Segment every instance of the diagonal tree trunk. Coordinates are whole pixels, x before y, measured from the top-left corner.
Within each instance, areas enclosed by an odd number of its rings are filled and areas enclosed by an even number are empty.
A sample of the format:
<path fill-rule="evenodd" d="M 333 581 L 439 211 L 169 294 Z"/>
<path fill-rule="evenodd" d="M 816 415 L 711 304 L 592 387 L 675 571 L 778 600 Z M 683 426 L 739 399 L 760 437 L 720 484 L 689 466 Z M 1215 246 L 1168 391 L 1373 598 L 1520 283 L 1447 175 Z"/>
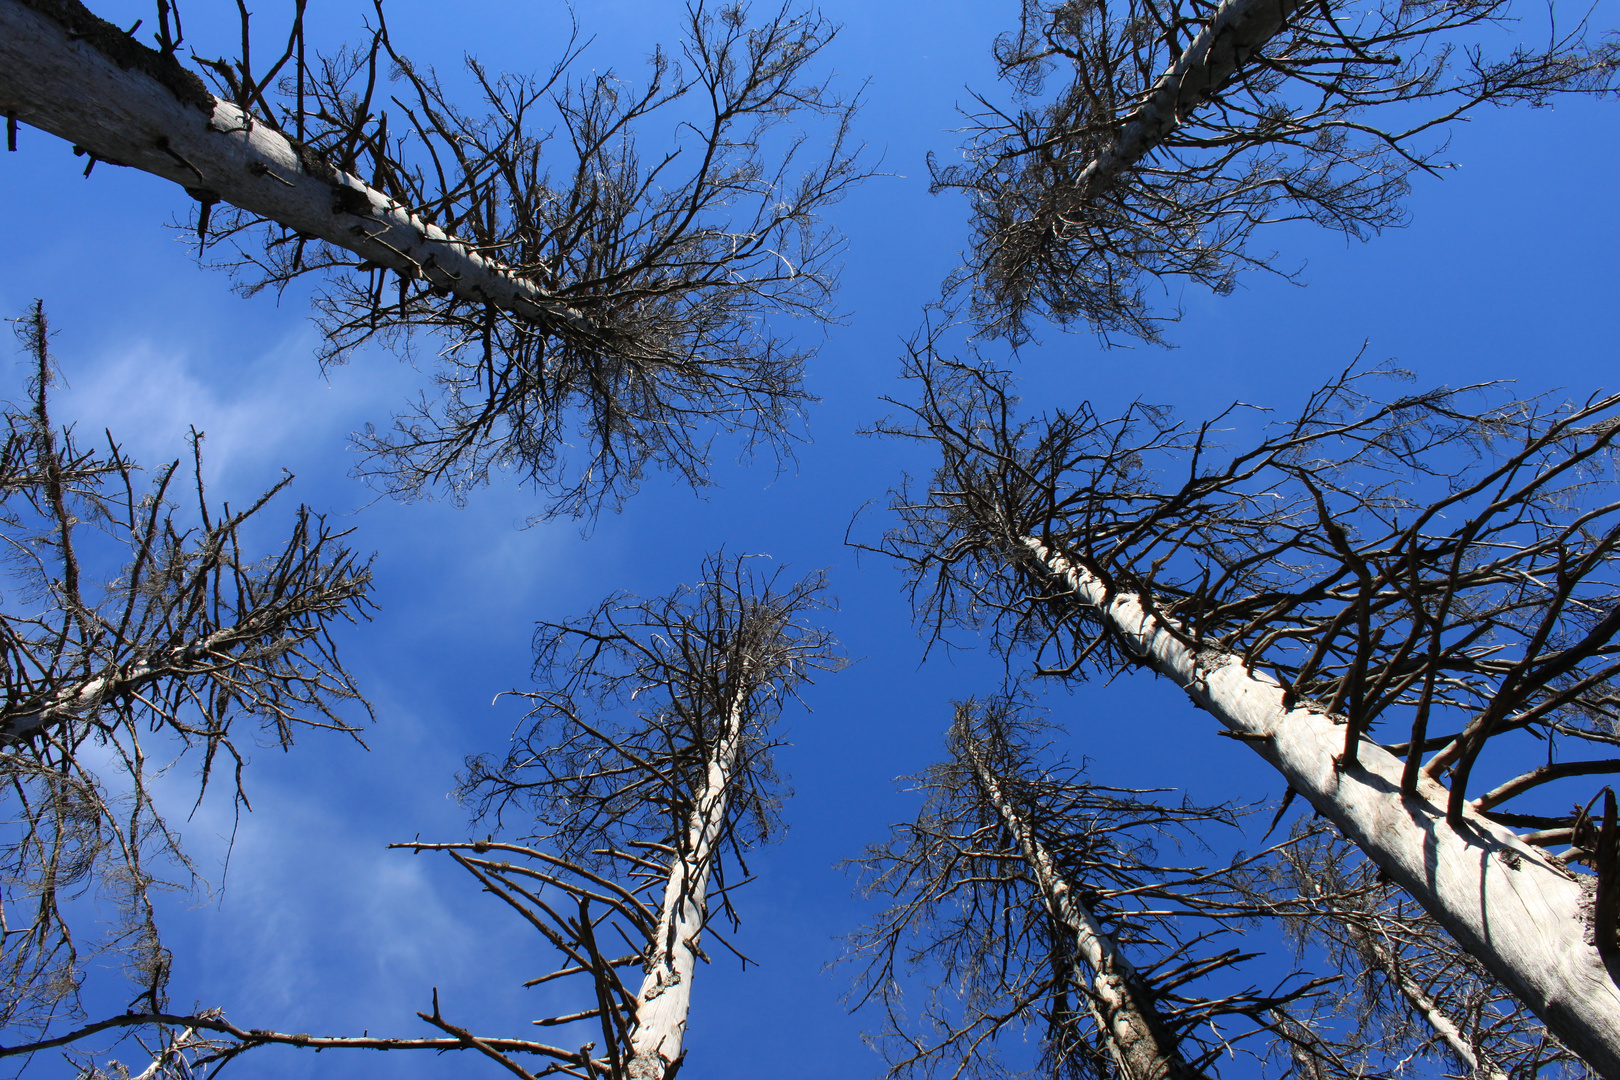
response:
<path fill-rule="evenodd" d="M 203 203 L 222 201 L 340 247 L 409 278 L 421 278 L 468 301 L 494 306 L 556 329 L 590 330 L 586 317 L 401 205 L 228 101 L 218 98 L 172 57 L 144 47 L 73 0 L 0 0 L 0 113 L 71 141 L 96 159 L 141 170 L 178 184 Z"/>
<path fill-rule="evenodd" d="M 1328 904 L 1329 917 L 1336 923 L 1355 950 L 1393 985 L 1408 1005 L 1428 1026 L 1452 1054 L 1468 1068 L 1470 1080 L 1509 1080 L 1505 1073 L 1487 1060 L 1482 1067 L 1479 1054 L 1459 1025 L 1434 997 L 1412 976 L 1396 952 L 1381 938 L 1376 930 L 1363 926 L 1352 912 L 1336 908 L 1319 881 L 1311 878 L 1309 885 L 1311 894 L 1318 900 Z"/>
<path fill-rule="evenodd" d="M 1461 830 L 1446 824 L 1448 791 L 1425 773 L 1412 797 L 1401 798 L 1402 761 L 1364 738 L 1352 763 L 1340 765 L 1345 730 L 1319 708 L 1289 698 L 1274 678 L 1247 670 L 1237 656 L 1189 647 L 1178 627 L 1149 610 L 1136 593 L 1110 589 L 1100 578 L 1033 536 L 1019 537 L 1014 555 L 1039 577 L 1061 583 L 1076 601 L 1095 609 L 1128 649 L 1146 665 L 1184 689 L 1192 699 L 1280 771 L 1292 786 L 1414 898 L 1561 1038 L 1604 1076 L 1620 1078 L 1620 991 L 1587 933 L 1591 901 L 1577 876 L 1504 828 L 1466 807 Z"/>
<path fill-rule="evenodd" d="M 1147 986 L 1084 901 L 1072 889 L 1024 816 L 1006 795 L 998 781 L 979 754 L 971 752 L 971 767 L 977 784 L 1020 845 L 1026 865 L 1038 885 L 1049 916 L 1073 935 L 1074 954 L 1087 970 L 1076 971 L 1076 985 L 1089 988 L 1087 1004 L 1124 1080 L 1194 1080 L 1204 1075 L 1189 1066 L 1178 1051 L 1174 1037 L 1160 1021 Z"/>
<path fill-rule="evenodd" d="M 1340 922 L 1351 941 L 1388 977 L 1411 1007 L 1429 1026 L 1452 1054 L 1468 1068 L 1470 1077 L 1480 1080 L 1508 1080 L 1507 1076 L 1488 1061 L 1482 1065 L 1479 1056 L 1459 1026 L 1434 998 L 1405 971 L 1398 958 L 1381 942 L 1372 935 L 1362 931 L 1346 919 Z"/>
<path fill-rule="evenodd" d="M 637 998 L 627 1073 L 631 1080 L 662 1080 L 671 1075 L 681 1060 L 699 944 L 707 919 L 707 894 L 715 853 L 725 823 L 731 777 L 736 767 L 746 717 L 744 707 L 750 695 L 745 668 L 707 767 L 704 786 L 696 795 L 681 850 L 672 858 L 655 937 L 649 942 L 645 976 Z"/>
<path fill-rule="evenodd" d="M 1082 204 L 1097 196 L 1183 124 L 1188 115 L 1218 94 L 1244 65 L 1283 29 L 1287 19 L 1299 5 L 1297 0 L 1224 0 L 1213 16 L 1158 79 L 1140 104 L 1122 119 L 1117 136 L 1086 164 L 1074 182 Z"/>

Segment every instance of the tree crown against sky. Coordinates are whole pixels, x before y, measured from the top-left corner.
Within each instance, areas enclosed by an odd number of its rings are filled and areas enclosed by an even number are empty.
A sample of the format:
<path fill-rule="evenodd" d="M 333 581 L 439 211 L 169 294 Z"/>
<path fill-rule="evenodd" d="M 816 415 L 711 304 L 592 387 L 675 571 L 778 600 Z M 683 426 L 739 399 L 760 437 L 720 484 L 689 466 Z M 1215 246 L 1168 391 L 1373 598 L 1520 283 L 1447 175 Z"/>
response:
<path fill-rule="evenodd" d="M 907 567 L 920 617 L 939 634 L 952 622 L 986 628 L 1006 654 L 1032 653 L 1037 674 L 1065 679 L 1148 668 L 1171 679 L 1288 779 L 1291 798 L 1300 793 L 1397 881 L 1598 1071 L 1615 1069 L 1620 1000 L 1609 968 L 1620 961 L 1620 861 L 1612 787 L 1581 793 L 1559 813 L 1546 804 L 1547 785 L 1620 771 L 1620 758 L 1595 756 L 1620 741 L 1614 686 L 1620 671 L 1615 424 L 1613 395 L 1567 404 L 1492 399 L 1486 387 L 1444 388 L 1378 402 L 1365 384 L 1379 372 L 1344 371 L 1243 449 L 1212 445 L 1224 416 L 1186 427 L 1151 407 L 1103 420 L 1084 405 L 1025 420 L 1003 374 L 938 356 L 932 334 L 916 343 L 911 372 L 921 391 L 910 420 L 879 429 L 936 444 L 943 461 L 923 488 L 898 490 L 890 504 L 899 521 L 883 545 Z M 1503 909 L 1524 902 L 1540 907 L 1523 943 L 1503 927 Z"/>
<path fill-rule="evenodd" d="M 1168 313 L 1150 292 L 1184 280 L 1228 294 L 1243 269 L 1292 273 L 1289 255 L 1268 251 L 1263 225 L 1299 219 L 1361 238 L 1401 223 L 1412 174 L 1444 170 L 1449 126 L 1487 105 L 1542 104 L 1557 94 L 1609 92 L 1620 69 L 1620 39 L 1589 22 L 1590 13 L 1510 4 L 1502 0 L 1433 4 L 1369 2 L 1328 7 L 1280 0 L 1078 2 L 1026 0 L 1017 32 L 998 37 L 994 53 L 1010 102 L 980 92 L 965 113 L 964 162 L 930 165 L 936 191 L 962 191 L 972 207 L 974 237 L 964 268 L 950 279 L 982 333 L 1024 342 L 1038 319 L 1090 328 L 1104 339 L 1159 341 Z"/>
<path fill-rule="evenodd" d="M 901 522 L 885 543 L 910 565 L 919 612 L 936 634 L 956 623 L 986 627 L 1005 650 L 1031 649 L 1041 673 L 1063 676 L 1130 663 L 1103 622 L 1028 592 L 1001 572 L 1022 537 L 1059 545 L 1115 588 L 1141 591 L 1200 648 L 1216 648 L 1349 716 L 1346 753 L 1391 705 L 1418 704 L 1409 762 L 1431 741 L 1460 740 L 1444 759 L 1464 788 L 1484 738 L 1511 714 L 1516 726 L 1609 746 L 1616 740 L 1613 683 L 1617 544 L 1617 396 L 1574 402 L 1514 399 L 1496 387 L 1450 387 L 1380 400 L 1378 387 L 1407 373 L 1351 368 L 1314 393 L 1300 410 L 1264 424 L 1252 447 L 1220 445 L 1229 413 L 1188 424 L 1161 410 L 1134 404 L 1116 419 L 1100 418 L 1087 403 L 1026 418 L 1005 374 L 941 357 L 928 337 L 917 341 L 911 373 L 921 396 L 908 421 L 880 425 L 879 431 L 937 444 L 944 460 L 925 488 L 898 490 L 892 504 Z M 1436 737 L 1420 716 L 1455 709 L 1466 732 Z M 1534 785 L 1485 795 L 1487 809 Z"/>
<path fill-rule="evenodd" d="M 138 1002 L 155 1011 L 166 1007 L 170 962 L 155 921 L 153 891 L 190 888 L 197 875 L 153 790 L 177 755 L 200 770 L 195 798 L 200 802 L 218 770 L 242 806 L 243 728 L 258 722 L 257 738 L 286 749 L 298 731 L 321 728 L 358 735 L 351 713 L 365 701 L 338 657 L 331 624 L 367 617 L 370 569 L 320 517 L 300 506 L 281 550 L 256 557 L 241 539 L 289 482 L 278 484 L 242 511 L 211 505 L 201 475 L 202 437 L 193 431 L 190 478 L 178 460 L 153 472 L 149 488 L 109 431 L 105 449 L 86 449 L 49 408 L 58 377 L 42 303 L 16 326 L 32 365 L 25 387 L 29 408 L 6 410 L 8 433 L 0 461 L 0 524 L 6 551 L 3 677 L 7 830 L 2 850 L 7 903 L 0 1016 L 9 1030 L 42 1032 L 79 1009 L 78 994 L 92 961 L 121 956 Z M 105 898 L 112 914 L 102 927 L 77 899 L 87 891 Z"/>
<path fill-rule="evenodd" d="M 947 758 L 911 781 L 927 798 L 915 821 L 895 826 L 889 843 L 872 846 L 859 861 L 864 890 L 896 901 L 852 937 L 846 960 L 858 966 L 855 1001 L 881 1005 L 885 1024 L 877 1038 L 893 1076 L 1004 1076 L 1009 1043 L 1034 1040 L 1040 1047 L 1037 1074 L 1056 1078 L 1103 1075 L 1196 1077 L 1233 1053 L 1252 1068 L 1291 1044 L 1272 1035 L 1291 1009 L 1310 1006 L 1326 982 L 1286 971 L 1274 985 L 1257 986 L 1241 965 L 1258 954 L 1245 951 L 1244 931 L 1254 920 L 1280 909 L 1256 871 L 1274 851 L 1243 855 L 1226 866 L 1201 865 L 1207 836 L 1217 828 L 1235 828 L 1246 810 L 1232 805 L 1199 806 L 1166 791 L 1121 789 L 1098 784 L 1039 742 L 1056 734 L 1021 702 L 1006 697 L 958 703 L 945 739 Z"/>
<path fill-rule="evenodd" d="M 753 17 L 743 7 L 688 8 L 679 49 L 653 51 L 641 80 L 582 68 L 577 40 L 568 40 L 551 70 L 537 76 L 493 72 L 467 57 L 477 106 L 447 96 L 439 73 L 396 50 L 380 3 L 366 18 L 367 39 L 329 51 L 306 45 L 302 2 L 269 43 L 244 6 L 237 56 L 187 58 L 179 5 L 158 3 L 153 48 L 74 2 L 19 3 L 7 13 L 12 77 L 1 101 L 8 115 L 72 138 L 87 157 L 144 168 L 178 181 L 196 201 L 199 252 L 236 271 L 248 292 L 316 275 L 324 362 L 335 362 L 373 338 L 407 350 L 415 330 L 432 332 L 436 390 L 359 439 L 381 488 L 405 495 L 432 489 L 456 495 L 509 472 L 543 497 L 540 514 L 589 515 L 630 493 L 649 466 L 704 486 L 715 435 L 741 440 L 733 452 L 786 456 L 805 400 L 802 366 L 814 347 L 790 340 L 785 323 L 830 319 L 839 237 L 819 216 L 865 174 L 845 141 L 854 105 L 808 69 L 836 31 L 825 18 L 785 7 Z M 819 122 L 818 146 L 792 125 L 804 115 Z"/>
<path fill-rule="evenodd" d="M 667 567 L 666 574 L 672 576 L 689 575 L 693 565 L 697 565 L 697 559 L 689 559 L 686 566 L 678 567 L 671 562 Z M 638 544 L 641 550 L 637 552 L 637 561 L 644 560 L 650 565 L 652 561 L 658 559 L 656 552 L 645 551 L 645 544 Z M 658 593 L 669 586 L 669 581 L 665 580 L 652 585 L 639 589 L 644 594 L 649 594 Z M 104 179 L 110 169 L 101 164 L 92 177 L 91 183 L 98 183 Z M 211 215 L 211 226 L 214 221 L 215 214 L 220 223 L 225 221 L 225 211 L 224 207 L 215 207 L 214 211 Z M 1286 400 L 1286 395 L 1281 395 L 1281 393 L 1267 393 L 1264 400 L 1270 400 L 1270 402 L 1277 402 L 1277 400 Z M 614 571 L 614 575 L 619 575 L 619 573 L 632 573 L 628 564 L 623 567 L 617 567 Z M 390 26 L 390 31 L 394 32 L 395 36 L 399 36 L 400 28 L 399 19 L 395 19 L 394 26 Z M 868 738 L 873 738 L 878 737 L 878 732 L 862 732 Z M 870 403 L 866 403 L 862 406 L 862 410 L 870 416 Z M 938 724 L 938 716 L 932 721 L 923 721 L 923 725 L 934 725 Z M 298 285 L 294 284 L 290 295 L 294 296 L 298 295 Z M 510 675 L 508 675 L 495 684 L 502 685 L 509 680 Z M 891 667 L 904 667 L 907 662 L 897 662 L 897 664 L 891 664 Z M 517 517 L 527 517 L 531 510 L 526 510 Z M 713 541 L 705 547 L 709 551 L 713 551 Z M 1068 397 L 1061 398 L 1061 400 L 1074 400 L 1074 395 L 1068 395 Z M 326 1064 L 326 1060 L 323 1056 L 319 1061 L 322 1065 Z M 663 536 L 664 529 L 659 529 L 659 536 Z M 843 512 L 848 509 L 847 508 L 839 508 L 839 513 Z M 855 850 L 855 847 L 847 847 L 843 850 Z M 855 465 L 855 470 L 859 470 L 863 466 Z M 633 570 L 634 573 L 642 573 L 642 570 Z M 933 275 L 933 280 L 938 280 L 938 275 Z M 982 40 L 988 40 L 991 36 L 985 36 Z M 818 565 L 818 563 L 812 562 L 807 565 Z M 644 529 L 646 518 L 642 518 Z M 802 776 L 800 769 L 795 769 L 795 772 L 800 772 L 800 776 Z M 1140 377 L 1141 372 L 1139 370 L 1136 377 Z M 742 528 L 742 526 L 732 526 L 732 528 Z M 561 617 L 561 615 L 551 615 L 551 617 Z M 868 829 L 867 836 L 870 837 L 870 829 Z M 1251 397 L 1259 397 L 1259 395 L 1251 395 Z M 818 689 L 818 696 L 822 692 Z M 390 837 L 390 839 L 397 839 L 397 837 Z M 800 562 L 800 565 L 805 565 L 805 563 Z M 684 580 L 690 580 L 690 578 L 684 578 Z M 852 768 L 855 763 L 851 763 Z M 360 1027 L 360 1025 L 355 1025 L 355 1027 Z"/>

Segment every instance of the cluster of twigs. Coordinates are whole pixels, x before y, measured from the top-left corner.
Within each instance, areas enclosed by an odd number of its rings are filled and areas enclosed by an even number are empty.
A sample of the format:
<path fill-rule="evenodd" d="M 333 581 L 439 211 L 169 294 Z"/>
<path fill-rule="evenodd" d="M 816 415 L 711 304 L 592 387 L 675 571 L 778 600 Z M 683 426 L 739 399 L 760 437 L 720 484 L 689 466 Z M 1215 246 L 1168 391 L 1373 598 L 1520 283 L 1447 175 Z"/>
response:
<path fill-rule="evenodd" d="M 745 449 L 784 453 L 806 395 L 800 379 L 808 348 L 789 344 L 780 316 L 827 318 L 839 239 L 817 217 L 863 175 L 845 141 L 853 106 L 805 71 L 836 30 L 821 17 L 782 9 L 754 25 L 741 6 L 690 8 L 679 54 L 653 53 L 644 85 L 633 85 L 610 71 L 576 75 L 577 40 L 543 78 L 496 73 L 468 60 L 482 103 L 475 111 L 451 99 L 435 73 L 395 51 L 379 2 L 368 43 L 320 58 L 305 53 L 301 1 L 279 56 L 255 69 L 245 8 L 240 57 L 203 62 L 201 72 L 253 119 L 285 133 L 308 159 L 361 180 L 374 196 L 547 297 L 547 310 L 506 306 L 458 291 L 454 269 L 413 259 L 391 268 L 252 212 L 203 210 L 198 227 L 207 240 L 235 240 L 235 265 L 249 288 L 280 287 L 310 272 L 326 278 L 318 300 L 329 362 L 378 337 L 394 341 L 414 330 L 433 331 L 439 396 L 421 400 L 389 430 L 367 431 L 368 468 L 387 489 L 406 494 L 441 484 L 454 494 L 486 482 L 493 470 L 510 470 L 548 496 L 551 513 L 582 514 L 628 494 L 649 464 L 671 470 L 696 486 L 706 483 L 712 434 L 741 434 Z M 829 145 L 814 163 L 800 165 L 805 138 L 783 126 L 804 114 L 830 123 Z M 162 22 L 157 44 L 168 53 L 179 47 Z M 368 197 L 351 190 L 352 212 L 365 211 Z M 649 124 L 671 129 L 645 146 Z"/>
<path fill-rule="evenodd" d="M 898 901 L 851 939 L 850 960 L 861 964 L 854 1004 L 881 1003 L 887 1026 L 877 1039 L 894 1076 L 1000 1076 L 1017 1065 L 1000 1060 L 1011 1034 L 1036 1029 L 1041 1047 L 1041 1076 L 1195 1077 L 1230 1055 L 1243 1054 L 1250 1068 L 1275 1049 L 1277 1028 L 1335 979 L 1288 975 L 1269 992 L 1240 982 L 1239 966 L 1257 956 L 1237 939 L 1252 923 L 1290 908 L 1256 869 L 1275 853 L 1269 849 L 1214 868 L 1178 864 L 1161 847 L 1203 846 L 1208 829 L 1237 825 L 1241 809 L 1161 802 L 1164 789 L 1128 790 L 1097 785 L 1035 744 L 1045 726 L 1015 701 L 1005 697 L 959 704 L 947 741 L 950 756 L 914 781 L 927 797 L 919 816 L 861 859 L 864 891 Z M 908 1016 L 906 988 L 920 972 L 930 986 L 915 1016 Z M 1295 1041 L 1314 1052 L 1315 1037 Z"/>
<path fill-rule="evenodd" d="M 1560 1043 L 1431 917 L 1387 881 L 1350 844 L 1327 829 L 1296 829 L 1296 842 L 1280 846 L 1269 866 L 1272 895 L 1282 892 L 1294 898 L 1283 915 L 1302 950 L 1317 950 L 1342 977 L 1330 1002 L 1331 1014 L 1310 1025 L 1318 1041 L 1319 1076 L 1346 1076 L 1397 1073 L 1407 1063 L 1422 1057 L 1452 1062 L 1465 1077 L 1493 1080 L 1524 1076 L 1594 1077 L 1594 1073 Z"/>
<path fill-rule="evenodd" d="M 1023 341 L 1037 318 L 1087 324 L 1099 333 L 1157 340 L 1164 317 L 1145 295 L 1151 282 L 1175 275 L 1226 293 L 1242 268 L 1276 269 L 1273 255 L 1249 248 L 1251 232 L 1267 222 L 1306 219 L 1357 237 L 1399 223 L 1410 174 L 1444 167 L 1444 127 L 1485 105 L 1543 101 L 1553 93 L 1609 91 L 1615 84 L 1617 45 L 1593 40 L 1582 16 L 1558 22 L 1549 8 L 1541 45 L 1509 36 L 1522 11 L 1505 0 L 1423 4 L 1376 0 L 1344 4 L 1264 0 L 1086 0 L 1025 0 L 1019 31 L 998 40 L 995 59 L 1016 97 L 1005 106 L 981 97 L 966 118 L 965 162 L 934 168 L 934 188 L 963 190 L 971 200 L 975 240 L 967 264 L 952 285 L 968 289 L 975 321 L 989 333 Z"/>
<path fill-rule="evenodd" d="M 255 722 L 256 733 L 285 748 L 299 727 L 357 732 L 342 711 L 351 703 L 365 704 L 338 659 L 330 631 L 333 621 L 365 616 L 370 579 L 368 568 L 319 517 L 300 507 L 283 548 L 265 559 L 244 550 L 239 536 L 287 480 L 241 511 L 211 507 L 200 481 L 200 434 L 194 433 L 190 511 L 175 506 L 184 484 L 179 461 L 157 471 L 148 487 L 109 435 L 105 451 L 86 449 L 48 410 L 54 375 L 44 311 L 38 304 L 18 328 L 33 361 L 25 409 L 8 408 L 0 469 L 0 533 L 6 552 L 4 609 L 0 613 L 0 768 L 5 780 L 5 822 L 0 847 L 0 965 L 0 1021 L 7 1029 L 44 1031 L 56 1018 L 73 1012 L 85 962 L 98 953 L 122 954 L 145 1011 L 161 1011 L 169 966 L 152 920 L 151 892 L 168 872 L 189 885 L 192 871 L 154 801 L 153 780 L 190 749 L 200 756 L 199 800 L 222 759 L 233 771 L 239 800 L 243 760 L 234 743 L 241 722 Z M 73 933 L 72 903 L 88 891 L 110 902 L 119 915 L 101 939 Z"/>

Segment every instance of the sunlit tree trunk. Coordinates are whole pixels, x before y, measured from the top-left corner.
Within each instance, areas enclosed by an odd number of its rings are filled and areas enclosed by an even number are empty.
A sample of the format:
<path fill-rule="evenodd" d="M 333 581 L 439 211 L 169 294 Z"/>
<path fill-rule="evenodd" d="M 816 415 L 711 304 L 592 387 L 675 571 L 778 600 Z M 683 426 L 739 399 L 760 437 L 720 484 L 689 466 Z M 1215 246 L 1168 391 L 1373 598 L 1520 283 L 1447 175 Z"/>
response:
<path fill-rule="evenodd" d="M 1147 986 L 1090 909 L 1065 880 L 1031 825 L 1006 795 L 994 774 L 976 753 L 970 761 L 977 784 L 1018 842 L 1027 866 L 1039 888 L 1049 915 L 1072 934 L 1075 958 L 1088 969 L 1076 972 L 1076 985 L 1089 987 L 1087 1004 L 1124 1080 L 1191 1080 L 1202 1075 L 1188 1066 L 1177 1050 L 1175 1040 L 1159 1020 Z"/>
<path fill-rule="evenodd" d="M 1340 764 L 1345 730 L 1319 708 L 1289 697 L 1272 677 L 1247 670 L 1236 655 L 1192 648 L 1167 620 L 1151 612 L 1134 592 L 1109 589 L 1101 579 L 1034 537 L 1025 536 L 1015 554 L 1040 576 L 1061 583 L 1076 600 L 1095 609 L 1140 660 L 1184 689 L 1195 702 L 1280 771 L 1288 783 L 1403 888 L 1542 1019 L 1548 1028 L 1605 1076 L 1620 1076 L 1620 991 L 1588 937 L 1591 898 L 1576 874 L 1468 807 L 1460 830 L 1446 823 L 1448 791 L 1428 775 L 1421 775 L 1414 796 L 1401 798 L 1402 760 L 1364 739 L 1353 763 Z"/>
<path fill-rule="evenodd" d="M 705 784 L 693 803 L 682 848 L 673 856 L 655 937 L 646 960 L 646 974 L 637 998 L 628 1075 L 634 1080 L 662 1080 L 681 1058 L 699 944 L 707 918 L 707 893 L 716 845 L 726 818 L 728 791 L 741 742 L 748 691 L 746 671 L 737 688 L 723 728 L 707 766 Z"/>
<path fill-rule="evenodd" d="M 560 325 L 582 323 L 583 316 L 547 295 L 538 285 L 514 275 L 361 180 L 338 169 L 285 134 L 208 91 L 200 79 L 169 56 L 148 48 L 73 3 L 0 0 L 0 113 L 68 140 L 97 160 L 138 169 L 176 183 L 204 203 L 224 202 L 350 251 L 375 264 L 448 290 L 461 298 Z M 72 30 L 55 16 L 63 14 L 74 21 Z"/>

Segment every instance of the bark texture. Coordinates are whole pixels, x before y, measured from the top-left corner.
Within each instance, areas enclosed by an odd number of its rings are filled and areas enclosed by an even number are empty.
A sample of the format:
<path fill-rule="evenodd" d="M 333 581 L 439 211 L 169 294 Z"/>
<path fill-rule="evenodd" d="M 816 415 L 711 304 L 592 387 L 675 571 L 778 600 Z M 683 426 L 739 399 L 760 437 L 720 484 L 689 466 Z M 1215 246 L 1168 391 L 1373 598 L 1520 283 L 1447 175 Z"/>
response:
<path fill-rule="evenodd" d="M 167 56 L 144 47 L 70 0 L 0 0 L 0 113 L 68 140 L 98 161 L 135 168 L 176 183 L 204 204 L 221 201 L 343 248 L 409 279 L 423 279 L 466 300 L 496 307 L 556 328 L 589 333 L 584 316 L 394 201 L 206 89 L 201 80 Z"/>
<path fill-rule="evenodd" d="M 1237 657 L 1213 651 L 1195 652 L 1173 624 L 1147 610 L 1134 592 L 1112 591 L 1099 578 L 1034 537 L 1024 537 L 1019 555 L 1043 575 L 1061 582 L 1079 601 L 1096 609 L 1132 652 L 1155 671 L 1177 683 L 1199 705 L 1276 767 L 1296 790 L 1414 898 L 1573 1049 L 1605 1077 L 1620 1077 L 1620 992 L 1589 936 L 1592 900 L 1580 879 L 1545 853 L 1467 807 L 1461 830 L 1446 824 L 1448 791 L 1425 773 L 1414 796 L 1401 798 L 1402 761 L 1364 738 L 1352 763 L 1340 765 L 1344 727 L 1330 715 L 1289 699 L 1275 679 L 1246 669 Z"/>

